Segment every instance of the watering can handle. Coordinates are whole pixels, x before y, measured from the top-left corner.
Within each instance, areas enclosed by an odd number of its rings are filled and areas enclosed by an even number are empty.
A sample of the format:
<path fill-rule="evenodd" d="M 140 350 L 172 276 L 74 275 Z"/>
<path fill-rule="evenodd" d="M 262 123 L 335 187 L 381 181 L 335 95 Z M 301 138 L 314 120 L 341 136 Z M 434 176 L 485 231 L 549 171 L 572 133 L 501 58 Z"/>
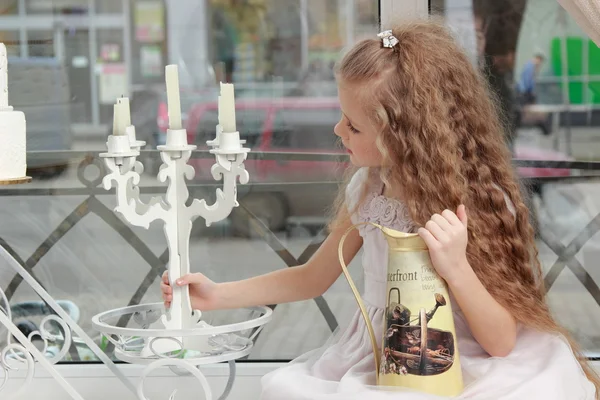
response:
<path fill-rule="evenodd" d="M 375 360 L 376 374 L 376 381 L 379 386 L 380 354 L 377 343 L 372 324 L 367 313 L 365 306 L 359 293 L 347 269 L 347 267 L 344 261 L 343 252 L 343 245 L 346 238 L 351 231 L 362 225 L 371 225 L 381 229 L 379 225 L 369 222 L 362 222 L 354 225 L 348 228 L 341 239 L 338 248 L 338 254 L 340 263 L 344 274 L 350 286 L 366 324 L 371 341 Z"/>

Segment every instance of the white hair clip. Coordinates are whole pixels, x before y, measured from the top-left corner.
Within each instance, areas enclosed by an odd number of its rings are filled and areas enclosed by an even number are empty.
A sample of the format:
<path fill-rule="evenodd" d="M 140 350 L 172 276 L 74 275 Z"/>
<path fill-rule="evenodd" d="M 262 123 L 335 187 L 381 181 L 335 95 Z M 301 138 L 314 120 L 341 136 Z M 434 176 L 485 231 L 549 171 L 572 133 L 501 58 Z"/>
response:
<path fill-rule="evenodd" d="M 392 30 L 387 30 L 382 32 L 377 35 L 378 37 L 383 39 L 383 46 L 387 48 L 392 48 L 399 43 L 398 39 L 392 34 Z"/>

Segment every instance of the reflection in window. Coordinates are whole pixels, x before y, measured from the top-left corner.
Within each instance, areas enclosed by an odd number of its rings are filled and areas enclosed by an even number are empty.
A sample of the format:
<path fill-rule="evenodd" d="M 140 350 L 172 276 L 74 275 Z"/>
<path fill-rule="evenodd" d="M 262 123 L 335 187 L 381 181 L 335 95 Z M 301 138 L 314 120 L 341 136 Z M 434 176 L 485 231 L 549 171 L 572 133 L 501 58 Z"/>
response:
<path fill-rule="evenodd" d="M 53 31 L 42 31 L 32 30 L 28 32 L 28 51 L 30 57 L 55 57 L 55 52 L 53 35 Z"/>
<path fill-rule="evenodd" d="M 298 82 L 329 81 L 333 80 L 332 67 L 343 46 L 352 42 L 357 38 L 373 34 L 377 21 L 377 6 L 376 2 L 362 0 L 357 2 L 342 2 L 330 0 L 282 1 L 268 0 L 248 2 L 230 2 L 219 0 L 210 0 L 209 5 L 209 42 L 211 66 L 216 69 L 216 73 L 228 81 L 239 83 L 261 81 L 271 81 L 271 76 L 280 77 L 285 81 Z"/>
<path fill-rule="evenodd" d="M 600 110 L 596 110 L 600 102 L 600 50 L 581 30 L 574 21 L 557 2 L 550 0 L 540 0 L 533 2 L 522 0 L 474 0 L 466 2 L 462 0 L 449 0 L 445 2 L 435 1 L 435 9 L 441 9 L 449 24 L 458 32 L 458 36 L 472 58 L 484 72 L 492 89 L 498 97 L 500 110 L 505 118 L 507 142 L 514 150 L 522 134 L 531 135 L 525 131 L 534 131 L 542 136 L 558 136 L 563 128 L 594 126 L 600 119 Z M 569 157 L 574 154 L 571 148 L 572 143 L 570 139 L 564 144 L 564 150 Z M 566 105 L 585 106 L 567 112 Z M 562 150 L 558 137 L 552 150 Z"/>
<path fill-rule="evenodd" d="M 463 44 L 484 71 L 492 89 L 499 98 L 501 109 L 508 123 L 507 136 L 516 158 L 539 160 L 599 160 L 600 154 L 600 50 L 556 1 L 550 0 L 447 0 L 437 2 L 450 25 L 458 31 Z M 597 171 L 567 171 L 556 168 L 542 169 L 521 169 L 517 170 L 530 192 L 525 198 L 531 213 L 531 221 L 538 231 L 539 258 L 545 273 L 548 287 L 548 301 L 558 321 L 570 330 L 589 355 L 594 355 L 600 348 L 600 340 L 595 322 L 588 322 L 590 315 L 598 315 L 600 299 L 593 287 L 599 284 L 595 271 L 599 245 L 597 229 L 588 230 L 600 207 L 597 180 L 573 175 L 597 175 Z M 549 279 L 557 270 L 557 256 L 565 257 L 558 243 L 566 237 L 565 247 L 574 237 L 582 248 L 558 262 L 568 267 Z"/>
<path fill-rule="evenodd" d="M 123 0 L 95 0 L 95 9 L 96 13 L 101 14 L 120 14 L 123 10 Z"/>
<path fill-rule="evenodd" d="M 18 190 L 30 190 L 30 186 L 13 188 L 17 193 L 0 197 L 0 239 L 10 244 L 24 261 L 33 258 L 41 243 L 53 243 L 32 270 L 53 296 L 73 303 L 81 312 L 80 325 L 105 349 L 107 344 L 89 324 L 91 315 L 128 304 L 159 301 L 158 274 L 164 270 L 158 257 L 166 247 L 162 226 L 153 224 L 148 230 L 113 224 L 120 219 L 111 214 L 115 196 L 83 180 L 99 178 L 97 166 L 84 163 L 103 164 L 96 152 L 106 150 L 106 137 L 112 125 L 112 105 L 118 96 L 129 95 L 137 138 L 147 142 L 146 151 L 165 143 L 167 114 L 164 75 L 165 63 L 179 65 L 182 112 L 191 143 L 206 151 L 205 141 L 215 139 L 219 79 L 235 82 L 237 127 L 243 140 L 254 152 L 277 151 L 332 152 L 336 147 L 333 129 L 339 117 L 332 66 L 345 45 L 365 36 L 374 37 L 378 31 L 377 2 L 370 0 L 221 0 L 189 1 L 139 0 L 128 2 L 120 0 L 0 0 L 0 5 L 11 5 L 11 9 L 0 9 L 13 26 L 24 26 L 0 33 L 12 56 L 9 62 L 11 103 L 27 114 L 27 168 L 40 195 L 19 196 Z M 316 235 L 337 190 L 339 161 L 312 161 L 288 160 L 285 154 L 262 158 L 254 154 L 244 163 L 251 176 L 249 184 L 240 186 L 240 202 L 261 219 L 293 253 L 301 254 L 307 243 L 305 235 Z M 218 282 L 266 273 L 286 266 L 280 257 L 248 228 L 247 218 L 235 218 L 234 212 L 229 220 L 206 228 L 204 221 L 196 221 L 190 251 L 194 271 L 204 271 Z M 312 320 L 310 341 L 302 333 L 289 338 L 287 347 L 274 346 L 266 331 L 251 359 L 288 359 L 324 343 L 331 333 L 319 310 L 309 305 L 307 316 L 295 322 L 297 328 Z M 160 161 L 157 152 L 144 151 L 138 160 L 144 161 L 143 196 L 164 194 L 156 175 Z M 214 160 L 194 153 L 196 176 L 190 185 L 214 181 L 210 173 Z M 38 299 L 20 285 L 9 300 L 14 304 Z M 287 221 L 308 219 L 310 226 L 306 233 L 287 232 Z M 313 105 L 310 110 L 284 105 L 292 96 Z M 106 205 L 101 214 L 84 205 L 92 198 Z M 88 361 L 85 346 L 78 346 L 72 357 Z M 214 202 L 215 188 L 208 186 L 208 204 Z M 351 294 L 344 288 L 345 300 L 340 303 L 352 305 Z M 190 191 L 197 198 L 205 188 L 195 186 Z M 113 278 L 118 271 L 126 273 L 116 286 Z M 68 223 L 71 231 L 59 237 L 53 232 L 62 231 Z M 298 310 L 304 315 L 304 304 L 297 304 Z M 317 105 L 331 101 L 327 109 Z M 273 331 L 282 331 L 274 322 Z"/>
<path fill-rule="evenodd" d="M 19 1 L 17 0 L 0 0 L 0 15 L 11 15 L 18 14 L 18 5 Z"/>
<path fill-rule="evenodd" d="M 332 151 L 336 149 L 337 142 L 337 136 L 333 133 L 333 128 L 340 118 L 340 114 L 339 109 L 321 110 L 317 109 L 307 110 L 288 110 L 284 109 L 277 112 L 274 124 L 273 131 L 272 148 L 279 150 L 304 151 L 310 150 L 315 151 Z"/>
<path fill-rule="evenodd" d="M 240 139 L 247 141 L 245 146 L 255 149 L 260 145 L 261 139 L 264 132 L 263 128 L 266 113 L 261 109 L 251 110 L 236 110 L 236 127 L 240 133 Z M 216 134 L 216 126 L 218 123 L 218 115 L 216 109 L 209 109 L 200 114 L 200 122 L 197 129 L 195 144 L 199 146 L 205 146 L 207 141 L 214 139 Z"/>
<path fill-rule="evenodd" d="M 128 79 L 127 68 L 123 61 L 124 55 L 123 31 L 119 29 L 99 29 L 97 32 L 98 41 L 96 59 L 98 75 L 100 116 L 101 121 L 108 124 L 112 121 L 113 111 L 113 105 L 116 97 L 123 96 L 129 96 L 128 89 Z"/>
<path fill-rule="evenodd" d="M 25 9 L 28 14 L 87 14 L 89 6 L 88 1 L 89 0 L 25 0 Z"/>
<path fill-rule="evenodd" d="M 4 43 L 6 47 L 8 56 L 16 56 L 16 57 L 20 56 L 20 51 L 19 32 L 15 31 L 0 31 L 0 42 Z"/>

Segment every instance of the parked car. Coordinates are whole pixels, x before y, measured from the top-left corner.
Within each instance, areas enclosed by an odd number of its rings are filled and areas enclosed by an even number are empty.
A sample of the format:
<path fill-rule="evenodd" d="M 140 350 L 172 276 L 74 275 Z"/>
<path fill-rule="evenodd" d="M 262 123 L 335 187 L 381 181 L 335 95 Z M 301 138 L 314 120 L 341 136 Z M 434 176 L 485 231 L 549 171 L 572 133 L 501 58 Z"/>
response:
<path fill-rule="evenodd" d="M 8 77 L 9 103 L 17 110 L 25 112 L 27 129 L 27 152 L 38 151 L 71 150 L 73 138 L 70 113 L 71 109 L 69 84 L 64 65 L 56 59 L 48 58 L 14 58 L 10 57 L 8 61 Z M 43 154 L 34 156 L 27 154 L 27 175 L 43 178 L 50 178 L 62 174 L 67 168 L 70 159 L 66 156 L 61 158 L 49 157 L 45 158 Z"/>
<path fill-rule="evenodd" d="M 328 161 L 297 161 L 284 156 L 286 152 L 325 153 L 345 155 L 333 131 L 333 127 L 339 120 L 341 114 L 338 99 L 334 97 L 311 98 L 307 97 L 236 99 L 236 121 L 241 137 L 254 152 L 265 154 L 271 152 L 282 153 L 276 160 L 262 158 L 246 160 L 245 165 L 251 176 L 251 185 L 239 190 L 240 201 L 267 224 L 271 230 L 276 231 L 285 228 L 289 218 L 317 218 L 326 214 L 338 189 L 336 184 L 341 178 L 347 162 L 345 157 Z M 189 142 L 197 145 L 199 149 L 207 149 L 206 141 L 214 139 L 218 119 L 216 102 L 197 103 L 189 110 L 186 126 Z M 541 152 L 527 147 L 516 147 L 517 158 L 562 160 L 567 159 L 562 153 L 548 151 Z M 196 169 L 196 182 L 214 182 L 210 171 L 214 158 L 193 158 L 190 162 Z M 570 175 L 569 169 L 519 168 L 522 177 L 561 176 Z M 246 217 L 238 210 L 234 210 L 230 218 L 234 232 L 241 235 L 248 235 L 250 229 Z M 163 121 L 161 132 L 166 134 L 166 105 L 158 117 Z"/>

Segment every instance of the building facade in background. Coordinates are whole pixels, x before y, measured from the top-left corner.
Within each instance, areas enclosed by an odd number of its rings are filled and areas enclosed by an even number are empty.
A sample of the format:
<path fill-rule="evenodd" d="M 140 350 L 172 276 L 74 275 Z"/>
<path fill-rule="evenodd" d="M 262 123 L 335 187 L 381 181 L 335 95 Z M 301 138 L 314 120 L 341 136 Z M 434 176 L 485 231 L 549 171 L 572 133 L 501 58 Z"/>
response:
<path fill-rule="evenodd" d="M 1 0 L 0 5 L 0 40 L 6 43 L 10 56 L 27 59 L 55 58 L 63 65 L 69 79 L 72 123 L 82 129 L 110 126 L 113 100 L 120 95 L 135 97 L 136 93 L 159 93 L 164 90 L 164 66 L 169 63 L 179 64 L 182 92 L 200 93 L 219 79 L 247 85 L 274 82 L 298 82 L 308 79 L 333 81 L 331 66 L 343 48 L 366 32 L 372 33 L 377 21 L 377 2 L 362 0 L 173 0 Z"/>

